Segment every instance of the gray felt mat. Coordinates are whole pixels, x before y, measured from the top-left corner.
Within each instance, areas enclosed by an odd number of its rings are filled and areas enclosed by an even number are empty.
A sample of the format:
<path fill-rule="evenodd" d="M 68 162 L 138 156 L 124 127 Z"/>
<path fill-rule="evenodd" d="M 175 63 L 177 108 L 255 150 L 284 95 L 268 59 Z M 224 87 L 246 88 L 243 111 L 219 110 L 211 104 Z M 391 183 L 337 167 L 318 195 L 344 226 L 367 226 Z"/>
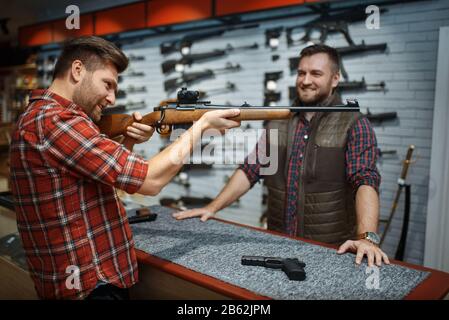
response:
<path fill-rule="evenodd" d="M 355 256 L 351 254 L 337 255 L 335 250 L 253 230 L 212 220 L 203 223 L 198 219 L 192 219 L 177 221 L 170 216 L 173 209 L 152 205 L 151 211 L 159 214 L 156 221 L 132 225 L 136 247 L 150 254 L 175 263 L 200 273 L 205 274 L 264 296 L 281 299 L 402 299 L 414 288 L 430 274 L 396 265 L 383 266 L 379 269 L 379 289 L 373 288 L 374 271 L 367 273 L 366 259 L 361 266 L 355 265 Z M 306 263 L 305 269 L 307 277 L 303 282 L 289 280 L 283 271 L 255 266 L 241 266 L 241 257 L 244 255 L 267 256 L 271 257 L 296 258 Z"/>

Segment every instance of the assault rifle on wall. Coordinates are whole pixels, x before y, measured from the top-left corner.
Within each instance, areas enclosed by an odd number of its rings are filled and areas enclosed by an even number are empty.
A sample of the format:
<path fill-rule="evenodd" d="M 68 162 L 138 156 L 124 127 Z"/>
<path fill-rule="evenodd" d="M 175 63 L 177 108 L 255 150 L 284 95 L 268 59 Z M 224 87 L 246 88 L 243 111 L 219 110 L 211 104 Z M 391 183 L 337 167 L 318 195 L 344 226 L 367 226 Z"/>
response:
<path fill-rule="evenodd" d="M 292 106 L 252 106 L 246 103 L 240 106 L 230 105 L 221 105 L 213 104 L 209 101 L 199 101 L 199 91 L 190 91 L 184 88 L 178 92 L 177 101 L 169 102 L 165 105 L 155 107 L 153 112 L 144 115 L 140 122 L 155 127 L 158 133 L 165 133 L 170 131 L 172 125 L 179 124 L 188 124 L 198 120 L 204 113 L 214 110 L 231 109 L 236 108 L 240 109 L 240 114 L 230 119 L 238 121 L 253 120 L 274 120 L 289 119 L 297 112 L 359 112 L 360 108 L 356 100 L 347 100 L 347 105 L 341 105 L 325 107 L 317 106 L 300 107 Z M 113 138 L 126 134 L 126 129 L 135 121 L 132 115 L 122 114 L 104 115 L 97 124 L 101 132 Z M 133 138 L 125 137 L 129 139 Z"/>
<path fill-rule="evenodd" d="M 102 112 L 103 117 L 104 115 L 121 114 L 127 111 L 137 110 L 139 109 L 143 109 L 147 107 L 147 106 L 144 100 L 137 102 L 129 102 L 125 104 L 120 104 L 116 106 L 106 107 Z"/>
<path fill-rule="evenodd" d="M 196 42 L 211 38 L 218 37 L 222 35 L 227 32 L 239 29 L 257 28 L 260 24 L 251 24 L 244 26 L 234 26 L 223 29 L 205 32 L 187 35 L 180 39 L 176 40 L 162 42 L 160 45 L 160 54 L 167 55 L 172 53 L 179 52 L 183 54 L 183 55 L 188 54 L 190 50 L 192 45 Z"/>
<path fill-rule="evenodd" d="M 116 98 L 121 99 L 119 98 L 124 98 L 126 97 L 128 93 L 142 93 L 147 92 L 146 87 L 147 86 L 142 86 L 138 87 L 130 85 L 126 90 L 118 90 L 116 97 Z"/>
<path fill-rule="evenodd" d="M 398 119 L 397 118 L 397 112 L 390 112 L 380 113 L 374 114 L 370 112 L 369 108 L 368 107 L 367 112 L 364 116 L 374 124 L 379 124 L 385 121 Z"/>
<path fill-rule="evenodd" d="M 273 85 L 274 84 L 283 76 L 283 71 L 276 71 L 274 72 L 270 72 L 264 73 L 264 81 L 265 89 L 268 90 L 274 90 Z"/>
<path fill-rule="evenodd" d="M 118 76 L 118 83 L 121 83 L 123 81 L 123 77 L 144 77 L 145 75 L 146 74 L 142 71 L 137 71 L 130 69 L 125 73 L 122 73 L 124 74 Z"/>
<path fill-rule="evenodd" d="M 383 81 L 376 83 L 368 84 L 363 77 L 361 81 L 343 81 L 339 82 L 337 89 L 341 92 L 350 91 L 385 91 L 385 82 Z"/>
<path fill-rule="evenodd" d="M 265 46 L 267 47 L 271 47 L 273 51 L 274 50 L 278 47 L 279 43 L 279 36 L 280 38 L 282 32 L 284 29 L 284 27 L 277 27 L 275 28 L 267 29 L 265 32 Z"/>
<path fill-rule="evenodd" d="M 277 86 L 277 82 L 283 75 L 283 71 L 276 71 L 274 72 L 268 72 L 264 74 L 264 84 L 265 88 L 264 93 L 264 100 L 263 104 L 266 105 L 273 105 L 281 99 L 281 92 L 276 92 Z"/>
<path fill-rule="evenodd" d="M 275 103 L 280 101 L 281 99 L 281 92 L 278 92 L 268 91 L 264 93 L 264 105 L 273 106 L 275 105 Z"/>
<path fill-rule="evenodd" d="M 334 33 L 341 33 L 347 41 L 349 45 L 355 45 L 355 44 L 349 33 L 348 27 L 348 23 L 365 21 L 367 17 L 366 11 L 366 6 L 358 5 L 354 7 L 335 14 L 330 14 L 328 9 L 322 9 L 319 17 L 303 24 L 286 28 L 286 33 L 287 45 L 289 46 L 311 42 L 315 44 L 321 43 L 319 44 L 325 43 L 329 34 Z M 305 30 L 304 36 L 297 40 L 293 39 L 292 34 L 295 29 L 301 29 Z M 312 39 L 312 33 L 317 30 L 321 33 L 318 39 Z M 382 8 L 380 11 L 382 13 L 388 11 Z"/>
<path fill-rule="evenodd" d="M 200 90 L 199 92 L 200 94 L 199 98 L 201 99 L 212 96 L 213 95 L 217 95 L 232 92 L 236 90 L 237 88 L 235 83 L 228 81 L 227 80 L 224 87 L 220 87 L 208 89 L 205 91 Z"/>
<path fill-rule="evenodd" d="M 179 65 L 185 66 L 186 65 L 192 65 L 193 63 L 210 59 L 224 56 L 231 52 L 236 52 L 240 50 L 250 50 L 258 48 L 258 43 L 253 43 L 255 44 L 238 47 L 233 47 L 232 45 L 228 44 L 225 49 L 218 49 L 208 52 L 203 53 L 193 54 L 186 55 L 179 59 L 172 59 L 164 61 L 161 66 L 163 74 L 167 74 L 176 70 L 176 66 Z"/>
<path fill-rule="evenodd" d="M 137 61 L 143 61 L 145 60 L 145 56 L 140 56 L 132 54 L 128 55 L 128 58 L 130 62 Z"/>
<path fill-rule="evenodd" d="M 169 79 L 164 82 L 164 90 L 168 92 L 175 90 L 183 86 L 187 86 L 196 82 L 207 79 L 212 78 L 219 73 L 237 71 L 241 69 L 241 67 L 239 64 L 235 64 L 227 63 L 224 68 L 211 69 L 207 69 L 202 71 L 197 72 L 183 73 L 180 77 Z"/>
<path fill-rule="evenodd" d="M 395 155 L 397 154 L 397 150 L 391 149 L 393 150 L 386 150 L 378 149 L 378 151 L 379 157 L 383 157 L 387 155 Z"/>
<path fill-rule="evenodd" d="M 297 88 L 294 86 L 289 86 L 288 90 L 289 94 L 289 100 L 293 101 L 294 100 L 297 98 Z"/>

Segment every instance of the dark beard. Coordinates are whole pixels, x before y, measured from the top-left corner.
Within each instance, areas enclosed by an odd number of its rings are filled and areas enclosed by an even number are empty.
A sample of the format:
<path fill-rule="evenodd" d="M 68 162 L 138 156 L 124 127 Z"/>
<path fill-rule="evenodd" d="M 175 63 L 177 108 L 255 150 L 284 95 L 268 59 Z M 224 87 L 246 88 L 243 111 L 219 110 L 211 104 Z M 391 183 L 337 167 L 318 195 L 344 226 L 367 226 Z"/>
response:
<path fill-rule="evenodd" d="M 298 98 L 301 106 L 310 107 L 318 107 L 326 105 L 326 104 L 332 96 L 332 92 L 331 91 L 329 96 L 329 94 L 321 94 L 311 101 L 302 101 L 298 93 Z"/>
<path fill-rule="evenodd" d="M 328 96 L 329 95 L 321 95 L 317 97 L 316 98 L 316 99 L 307 102 L 301 101 L 301 105 L 306 106 L 321 106 L 325 104 L 326 102 L 332 95 Z"/>
<path fill-rule="evenodd" d="M 76 89 L 73 95 L 73 102 L 82 108 L 86 113 L 86 114 L 90 115 L 94 108 L 98 103 L 94 97 L 95 95 L 91 90 L 92 86 L 92 82 L 88 79 L 84 79 L 80 85 L 78 89 Z"/>

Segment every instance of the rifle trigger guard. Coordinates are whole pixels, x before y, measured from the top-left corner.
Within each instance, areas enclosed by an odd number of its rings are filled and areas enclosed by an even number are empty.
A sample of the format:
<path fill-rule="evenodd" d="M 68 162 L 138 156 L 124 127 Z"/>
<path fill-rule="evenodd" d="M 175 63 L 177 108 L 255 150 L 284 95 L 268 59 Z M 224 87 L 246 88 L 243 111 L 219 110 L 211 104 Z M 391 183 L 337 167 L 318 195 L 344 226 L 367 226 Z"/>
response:
<path fill-rule="evenodd" d="M 165 118 L 165 109 L 162 109 L 160 110 L 161 114 L 161 118 L 157 121 L 155 125 L 157 133 L 159 134 L 163 134 L 162 133 L 161 129 L 163 125 L 162 123 Z"/>

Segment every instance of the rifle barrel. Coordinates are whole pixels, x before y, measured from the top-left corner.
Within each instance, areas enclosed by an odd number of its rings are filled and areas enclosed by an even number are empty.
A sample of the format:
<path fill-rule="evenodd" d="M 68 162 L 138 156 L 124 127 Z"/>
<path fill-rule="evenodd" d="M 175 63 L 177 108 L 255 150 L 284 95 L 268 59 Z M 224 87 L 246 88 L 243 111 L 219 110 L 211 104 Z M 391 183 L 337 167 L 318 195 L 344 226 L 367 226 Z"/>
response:
<path fill-rule="evenodd" d="M 363 43 L 361 44 L 335 48 L 339 54 L 340 56 L 344 56 L 354 54 L 371 51 L 385 51 L 387 47 L 387 43 L 373 44 L 367 44 Z"/>
<path fill-rule="evenodd" d="M 361 110 L 356 102 L 351 102 L 347 105 L 339 105 L 327 107 L 315 106 L 251 106 L 249 105 L 245 106 L 219 105 L 215 104 L 205 103 L 199 106 L 195 104 L 176 104 L 166 109 L 169 110 L 174 108 L 179 111 L 186 111 L 195 109 L 202 110 L 213 110 L 230 109 L 237 108 L 243 111 L 248 111 L 248 110 L 261 112 L 269 110 L 278 111 L 287 110 L 290 112 L 357 112 Z M 159 110 L 160 106 L 154 109 Z"/>

